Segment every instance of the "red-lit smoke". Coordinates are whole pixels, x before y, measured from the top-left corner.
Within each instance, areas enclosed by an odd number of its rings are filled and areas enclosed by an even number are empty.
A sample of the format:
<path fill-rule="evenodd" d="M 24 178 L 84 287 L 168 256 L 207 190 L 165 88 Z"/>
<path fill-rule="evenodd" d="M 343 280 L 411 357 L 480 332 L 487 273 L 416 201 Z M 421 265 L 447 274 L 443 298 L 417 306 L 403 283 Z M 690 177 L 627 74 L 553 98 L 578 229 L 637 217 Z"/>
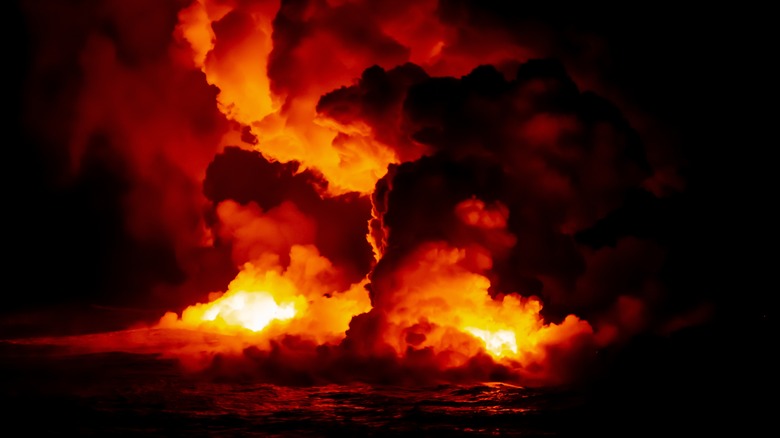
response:
<path fill-rule="evenodd" d="M 123 222 L 132 238 L 171 246 L 181 277 L 167 285 L 152 284 L 151 298 L 192 304 L 162 317 L 157 328 L 190 330 L 192 342 L 165 351 L 195 369 L 220 373 L 249 372 L 271 381 L 440 381 L 505 380 L 528 384 L 562 383 L 577 377 L 597 349 L 661 324 L 654 310 L 665 296 L 657 280 L 663 248 L 639 238 L 619 236 L 612 245 L 592 241 L 603 221 L 643 190 L 655 173 L 636 131 L 615 106 L 592 92 L 581 90 L 559 60 L 545 58 L 544 47 L 524 44 L 524 39 L 500 27 L 478 32 L 457 2 L 203 0 L 162 2 L 147 0 L 133 3 L 97 2 L 91 7 L 46 2 L 47 8 L 29 11 L 37 26 L 50 26 L 62 15 L 79 19 L 79 33 L 67 40 L 46 40 L 35 71 L 44 74 L 54 65 L 79 74 L 66 82 L 59 107 L 47 108 L 40 94 L 31 99 L 33 111 L 68 150 L 68 175 L 78 175 L 91 165 L 120 172 Z M 77 55 L 70 64 L 57 57 L 57 49 Z M 203 332 L 219 334 L 218 342 L 203 342 Z M 64 108 L 72 110 L 65 122 L 54 117 Z M 66 34 L 72 27 L 58 23 L 54 34 Z"/>

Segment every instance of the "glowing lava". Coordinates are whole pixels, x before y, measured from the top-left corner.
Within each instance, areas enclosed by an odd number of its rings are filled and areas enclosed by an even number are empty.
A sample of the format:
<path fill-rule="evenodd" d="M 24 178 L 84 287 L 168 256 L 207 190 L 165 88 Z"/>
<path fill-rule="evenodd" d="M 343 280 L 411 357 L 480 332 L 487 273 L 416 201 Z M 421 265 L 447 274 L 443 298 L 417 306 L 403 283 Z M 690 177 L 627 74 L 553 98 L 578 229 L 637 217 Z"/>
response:
<path fill-rule="evenodd" d="M 508 355 L 517 355 L 518 350 L 515 333 L 510 330 L 504 330 L 490 331 L 471 327 L 467 327 L 465 330 L 482 340 L 485 344 L 486 350 L 492 355 L 499 358 Z"/>
<path fill-rule="evenodd" d="M 233 294 L 219 298 L 210 304 L 201 315 L 201 319 L 205 321 L 214 321 L 218 319 L 225 325 L 243 327 L 256 332 L 262 330 L 273 320 L 288 320 L 296 314 L 294 303 L 287 303 L 279 306 L 271 295 L 264 291 L 239 291 Z"/>
<path fill-rule="evenodd" d="M 490 281 L 482 275 L 468 271 L 463 263 L 469 259 L 469 251 L 450 247 L 443 243 L 428 243 L 420 246 L 399 268 L 400 276 L 393 278 L 393 291 L 377 300 L 376 306 L 383 308 L 389 323 L 383 338 L 401 355 L 410 350 L 429 349 L 441 357 L 441 361 L 449 366 L 460 366 L 482 350 L 498 360 L 514 367 L 523 367 L 544 361 L 547 347 L 579 334 L 588 335 L 592 333 L 591 325 L 571 315 L 558 324 L 546 323 L 540 313 L 543 305 L 536 297 L 527 298 L 516 294 L 507 294 L 494 298 L 489 294 Z"/>
<path fill-rule="evenodd" d="M 290 263 L 286 268 L 281 265 L 277 256 L 267 254 L 251 263 L 246 263 L 224 293 L 212 293 L 208 302 L 192 305 L 183 310 L 180 316 L 173 312 L 167 313 L 159 323 L 159 327 L 194 329 L 234 335 L 248 336 L 261 343 L 285 334 L 295 335 L 320 343 L 337 342 L 343 338 L 352 316 L 370 310 L 370 303 L 363 283 L 354 284 L 347 291 L 338 291 L 330 278 L 338 272 L 327 259 L 321 256 L 313 246 L 294 245 L 289 251 Z"/>

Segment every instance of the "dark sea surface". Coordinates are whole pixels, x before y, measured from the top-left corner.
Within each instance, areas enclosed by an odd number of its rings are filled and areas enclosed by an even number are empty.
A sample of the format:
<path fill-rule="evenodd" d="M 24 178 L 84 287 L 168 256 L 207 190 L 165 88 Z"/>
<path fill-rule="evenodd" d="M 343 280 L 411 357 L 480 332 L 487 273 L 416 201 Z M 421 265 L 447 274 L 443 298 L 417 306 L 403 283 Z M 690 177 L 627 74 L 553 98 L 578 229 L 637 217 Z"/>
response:
<path fill-rule="evenodd" d="M 153 355 L 124 353 L 60 354 L 54 346 L 0 344 L 2 359 L 1 379 L 3 403 L 7 416 L 5 437 L 34 435 L 55 436 L 73 434 L 84 436 L 365 436 L 560 436 L 574 425 L 569 422 L 577 417 L 582 402 L 574 391 L 529 389 L 498 383 L 471 385 L 443 385 L 415 388 L 364 384 L 293 387 L 251 382 L 205 380 L 182 373 L 174 361 L 161 359 Z"/>
<path fill-rule="evenodd" d="M 33 342 L 0 340 L 0 420 L 2 437 L 59 436 L 119 437 L 124 436 L 240 437 L 247 436 L 293 437 L 430 436 L 520 436 L 524 437 L 675 436 L 777 436 L 772 411 L 774 392 L 761 369 L 751 363 L 752 375 L 731 367 L 726 368 L 694 347 L 704 338 L 699 335 L 672 348 L 666 340 L 661 347 L 646 345 L 623 354 L 628 358 L 604 371 L 602 377 L 584 386 L 561 388 L 526 388 L 495 382 L 464 385 L 437 385 L 409 387 L 360 383 L 342 385 L 282 386 L 245 379 L 230 380 L 199 377 L 183 371 L 175 360 L 136 351 L 81 351 L 68 346 L 75 338 L 49 338 Z M 89 339 L 125 339 L 125 345 L 132 348 L 133 330 Z M 179 342 L 168 333 L 165 342 Z"/>

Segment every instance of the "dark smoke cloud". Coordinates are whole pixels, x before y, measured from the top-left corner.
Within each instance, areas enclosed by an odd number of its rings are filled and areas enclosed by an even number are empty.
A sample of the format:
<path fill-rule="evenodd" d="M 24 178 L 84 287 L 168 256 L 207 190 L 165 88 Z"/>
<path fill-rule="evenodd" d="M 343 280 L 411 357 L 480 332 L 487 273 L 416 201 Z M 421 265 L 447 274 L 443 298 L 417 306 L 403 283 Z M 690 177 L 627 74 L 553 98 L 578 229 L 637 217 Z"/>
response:
<path fill-rule="evenodd" d="M 386 71 L 377 65 L 367 68 L 362 74 L 356 85 L 348 87 L 345 86 L 325 94 L 319 100 L 316 109 L 318 113 L 347 126 L 359 119 L 370 125 L 375 138 L 385 144 L 392 145 L 401 162 L 415 160 L 424 149 L 406 134 L 399 124 L 404 122 L 398 118 L 408 87 L 429 78 L 428 74 L 420 67 L 410 62 Z"/>
<path fill-rule="evenodd" d="M 510 80 L 491 65 L 480 66 L 464 77 L 423 77 L 410 65 L 387 72 L 372 66 L 355 85 L 324 95 L 317 108 L 324 114 L 346 124 L 361 120 L 380 132 L 389 130 L 385 120 L 403 120 L 393 126 L 397 137 L 412 139 L 420 152 L 423 144 L 432 154 L 394 167 L 377 185 L 373 200 L 377 217 L 372 226 L 373 237 L 385 254 L 372 275 L 372 294 L 394 293 L 382 290 L 383 276 L 394 274 L 394 265 L 425 241 L 446 241 L 456 247 L 477 246 L 487 250 L 494 263 L 488 274 L 495 291 L 541 296 L 548 306 L 547 315 L 556 320 L 573 311 L 587 318 L 605 312 L 620 295 L 630 295 L 638 289 L 612 286 L 609 272 L 591 275 L 588 267 L 599 265 L 602 254 L 582 245 L 591 235 L 590 244 L 597 248 L 609 241 L 613 244 L 642 230 L 622 229 L 623 205 L 639 196 L 658 203 L 658 198 L 642 189 L 642 183 L 653 174 L 637 132 L 611 103 L 591 92 L 581 92 L 558 61 L 539 59 L 522 64 Z M 455 206 L 470 198 L 509 208 L 506 230 L 476 231 L 457 217 Z M 376 82 L 393 84 L 386 99 L 375 99 Z M 647 266 L 642 256 L 625 262 L 632 266 Z M 632 277 L 633 268 L 616 270 L 613 275 Z M 516 239 L 508 241 L 496 233 L 508 233 Z M 591 284 L 598 276 L 600 284 Z M 575 236 L 586 236 L 578 242 Z M 598 233 L 605 227 L 611 231 Z"/>
<path fill-rule="evenodd" d="M 465 46 L 485 29 L 500 34 L 507 44 L 526 48 L 528 58 L 553 57 L 564 63 L 569 73 L 582 88 L 596 91 L 617 105 L 638 131 L 648 147 L 647 155 L 655 170 L 653 177 L 645 181 L 645 186 L 658 194 L 678 193 L 687 181 L 680 174 L 681 164 L 700 160 L 683 152 L 690 141 L 682 136 L 695 133 L 697 129 L 689 129 L 693 115 L 688 109 L 697 108 L 702 99 L 706 99 L 707 89 L 716 83 L 709 74 L 708 68 L 716 69 L 717 50 L 706 40 L 718 31 L 688 13 L 669 14 L 667 8 L 647 6 L 643 8 L 642 19 L 636 15 L 636 9 L 618 5 L 567 4 L 543 3 L 480 2 L 469 0 L 443 0 L 439 2 L 438 16 L 441 21 L 461 30 L 458 44 Z M 660 33 L 655 23 L 663 23 L 664 31 Z M 614 16 L 624 17 L 615 21 Z M 479 45 L 471 50 L 479 51 Z"/>
<path fill-rule="evenodd" d="M 550 347 L 550 366 L 562 376 L 573 376 L 566 364 L 589 362 L 590 341 L 600 345 L 623 344 L 655 333 L 668 334 L 708 326 L 730 306 L 713 313 L 713 305 L 722 306 L 721 295 L 701 286 L 703 273 L 685 264 L 686 257 L 699 257 L 696 245 L 708 247 L 694 218 L 700 217 L 697 193 L 683 192 L 663 197 L 651 191 L 647 181 L 657 175 L 639 134 L 616 106 L 592 92 L 581 92 L 558 61 L 541 59 L 521 64 L 514 76 L 484 64 L 464 77 L 414 77 L 406 82 L 406 93 L 387 78 L 399 76 L 401 71 L 371 67 L 355 85 L 324 95 L 317 110 L 345 125 L 360 120 L 378 132 L 399 131 L 395 136 L 413 140 L 400 147 L 426 156 L 393 167 L 378 184 L 372 198 L 376 215 L 371 234 L 384 254 L 371 276 L 372 312 L 354 318 L 344 345 L 359 351 L 382 355 L 383 303 L 396 292 L 405 262 L 422 242 L 445 241 L 456 247 L 487 249 L 494 262 L 485 274 L 491 279 L 493 292 L 516 292 L 543 297 L 545 317 L 556 322 L 571 312 L 593 322 L 596 338 L 584 340 L 582 348 Z M 509 244 L 494 245 L 506 241 L 489 237 L 492 232 L 476 232 L 458 219 L 458 204 L 472 198 L 508 207 L 507 231 L 517 239 Z M 373 87 L 367 76 L 392 85 L 387 101 L 369 99 Z M 389 128 L 381 120 L 401 120 Z M 486 268 L 477 264 L 469 267 L 477 273 Z M 378 112 L 384 119 L 370 117 Z"/>

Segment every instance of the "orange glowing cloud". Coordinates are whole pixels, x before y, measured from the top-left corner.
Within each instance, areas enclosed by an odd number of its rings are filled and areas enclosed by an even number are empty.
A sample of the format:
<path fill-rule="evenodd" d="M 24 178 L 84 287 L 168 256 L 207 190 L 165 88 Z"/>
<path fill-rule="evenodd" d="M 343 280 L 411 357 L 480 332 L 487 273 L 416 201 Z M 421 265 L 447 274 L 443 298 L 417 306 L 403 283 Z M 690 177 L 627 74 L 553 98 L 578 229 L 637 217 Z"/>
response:
<path fill-rule="evenodd" d="M 195 330 L 233 335 L 235 342 L 209 347 L 210 350 L 228 352 L 251 346 L 267 348 L 270 341 L 283 335 L 296 336 L 322 344 L 336 342 L 343 338 L 352 317 L 370 310 L 370 303 L 363 283 L 359 283 L 344 291 L 337 290 L 335 278 L 340 274 L 328 260 L 321 256 L 313 246 L 294 245 L 289 254 L 290 264 L 285 268 L 280 265 L 278 256 L 267 255 L 251 263 L 246 263 L 224 293 L 213 293 L 209 302 L 189 306 L 179 315 L 169 312 L 160 321 L 157 327 Z"/>
<path fill-rule="evenodd" d="M 191 44 L 193 61 L 202 68 L 208 81 L 220 90 L 217 99 L 221 111 L 230 119 L 247 128 L 255 140 L 245 143 L 246 133 L 235 132 L 224 140 L 255 149 L 272 158 L 284 162 L 297 161 L 307 168 L 314 168 L 323 174 L 330 183 L 328 190 L 332 195 L 349 191 L 370 192 L 375 182 L 384 175 L 388 164 L 398 160 L 390 148 L 366 135 L 359 135 L 319 119 L 315 108 L 320 95 L 336 86 L 347 84 L 364 69 L 362 62 L 337 74 L 321 64 L 320 71 L 331 74 L 318 76 L 329 80 L 323 82 L 306 82 L 313 86 L 304 93 L 288 94 L 275 91 L 269 73 L 269 58 L 275 49 L 272 22 L 279 9 L 278 1 L 260 2 L 230 3 L 201 0 L 181 12 L 178 30 L 181 39 Z M 298 50 L 328 60 L 331 48 L 326 32 L 320 38 L 308 37 Z M 309 66 L 317 60 L 308 57 Z"/>
<path fill-rule="evenodd" d="M 339 194 L 351 191 L 370 193 L 378 179 L 385 175 L 388 164 L 400 162 L 395 145 L 386 142 L 400 139 L 374 133 L 369 126 L 341 125 L 320 116 L 316 108 L 320 97 L 335 89 L 350 86 L 372 64 L 386 70 L 412 61 L 436 75 L 465 75 L 476 65 L 483 63 L 519 62 L 529 55 L 510 41 L 498 30 L 485 35 L 463 35 L 438 20 L 439 4 L 434 0 L 398 2 L 308 2 L 300 4 L 281 4 L 277 1 L 233 2 L 199 0 L 180 12 L 176 36 L 191 47 L 192 62 L 203 70 L 208 82 L 219 89 L 217 100 L 220 109 L 228 119 L 238 122 L 239 127 L 225 136 L 224 142 L 258 150 L 270 158 L 284 162 L 297 161 L 322 173 L 329 182 L 328 193 Z M 491 43 L 477 46 L 468 41 L 476 37 Z"/>
<path fill-rule="evenodd" d="M 374 305 L 386 315 L 388 326 L 383 335 L 384 340 L 401 355 L 410 348 L 419 349 L 430 348 L 444 359 L 449 366 L 459 366 L 482 350 L 515 368 L 522 368 L 544 361 L 547 347 L 581 334 L 590 335 L 592 330 L 589 324 L 572 315 L 559 324 L 546 323 L 540 314 L 542 304 L 536 297 L 527 298 L 512 294 L 504 294 L 494 298 L 488 291 L 490 283 L 486 277 L 470 272 L 462 266 L 466 251 L 434 243 L 422 246 L 400 267 L 395 277 L 397 288 Z"/>
<path fill-rule="evenodd" d="M 310 244 L 314 242 L 316 229 L 316 224 L 309 218 L 299 211 L 293 202 L 286 201 L 265 213 L 254 202 L 244 207 L 233 201 L 227 200 L 218 204 L 216 210 L 219 221 L 218 228 L 218 236 L 223 240 L 232 244 L 233 261 L 239 265 L 256 260 L 267 254 L 285 255 L 294 244 Z"/>

